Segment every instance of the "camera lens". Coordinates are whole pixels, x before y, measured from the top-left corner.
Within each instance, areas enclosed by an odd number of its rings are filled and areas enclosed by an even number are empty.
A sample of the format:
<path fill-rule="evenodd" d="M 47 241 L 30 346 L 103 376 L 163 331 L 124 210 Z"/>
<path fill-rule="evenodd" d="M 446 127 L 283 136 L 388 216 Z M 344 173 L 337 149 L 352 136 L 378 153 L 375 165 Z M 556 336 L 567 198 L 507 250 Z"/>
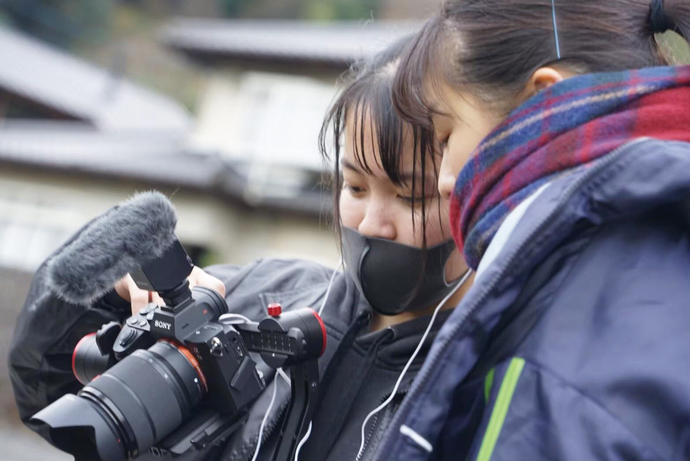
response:
<path fill-rule="evenodd" d="M 92 333 L 85 336 L 80 340 L 73 351 L 72 362 L 72 369 L 75 376 L 81 384 L 86 384 L 94 379 L 106 370 L 112 365 L 110 356 L 102 354 L 98 348 L 96 338 L 96 334 Z"/>
<path fill-rule="evenodd" d="M 78 459 L 100 459 L 106 461 L 115 461 L 137 456 L 168 435 L 184 421 L 203 397 L 205 390 L 205 379 L 195 358 L 186 348 L 174 342 L 162 340 L 147 350 L 138 350 L 87 385 L 78 393 L 78 397 L 67 395 L 35 415 L 32 419 L 47 426 L 52 441 L 59 448 L 74 455 Z"/>

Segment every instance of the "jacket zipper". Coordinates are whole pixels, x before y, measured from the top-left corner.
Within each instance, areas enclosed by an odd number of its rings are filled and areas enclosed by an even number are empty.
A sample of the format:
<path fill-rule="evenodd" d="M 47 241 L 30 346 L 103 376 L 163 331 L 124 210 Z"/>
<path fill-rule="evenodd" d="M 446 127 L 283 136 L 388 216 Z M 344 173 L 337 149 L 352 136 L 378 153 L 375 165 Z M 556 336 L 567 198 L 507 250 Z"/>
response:
<path fill-rule="evenodd" d="M 257 444 L 267 441 L 270 436 L 272 435 L 273 431 L 277 425 L 281 421 L 289 406 L 290 402 L 290 396 L 287 401 L 279 411 L 276 418 L 266 425 L 263 436 L 263 442 L 260 442 L 257 436 L 257 443 L 248 448 L 248 455 L 239 461 L 250 461 L 254 456 Z M 363 315 L 356 319 L 357 328 L 360 328 L 364 323 L 368 322 L 370 317 L 367 312 L 367 315 Z M 277 372 L 273 380 L 278 379 Z M 257 459 L 261 459 L 258 456 Z"/>
<path fill-rule="evenodd" d="M 374 415 L 370 430 L 368 431 L 364 446 L 362 452 L 356 457 L 355 461 L 361 461 L 367 449 L 373 435 L 374 435 L 379 418 L 380 412 Z"/>
<path fill-rule="evenodd" d="M 364 454 L 376 427 L 378 423 L 382 410 L 377 413 L 372 417 L 371 428 L 366 437 L 365 440 L 364 448 L 359 456 L 356 457 L 355 461 L 360 461 Z M 390 334 L 394 331 L 390 328 L 392 327 L 387 327 L 385 334 L 383 334 L 370 345 L 367 355 L 373 350 L 376 353 L 378 350 L 379 345 L 383 343 L 389 339 L 392 335 Z M 388 393 L 383 397 L 377 405 L 377 407 L 390 397 L 391 393 Z"/>
<path fill-rule="evenodd" d="M 269 437 L 272 435 L 273 431 L 279 422 L 280 422 L 288 407 L 290 402 L 288 398 L 288 400 L 282 407 L 278 413 L 276 418 L 269 422 L 264 429 L 263 437 L 263 441 L 258 441 L 258 433 L 257 436 L 257 442 L 250 447 L 249 446 L 248 455 L 240 461 L 250 461 L 254 456 L 255 451 L 257 446 L 261 443 L 268 441 Z M 276 373 L 275 379 L 279 378 Z M 261 459 L 258 456 L 257 459 Z"/>
<path fill-rule="evenodd" d="M 464 314 L 453 327 L 449 334 L 445 336 L 449 339 L 440 345 L 440 350 L 432 359 L 430 366 L 423 368 L 424 373 L 418 377 L 418 388 L 423 388 L 431 376 L 431 372 L 435 369 L 440 357 L 444 355 L 450 346 L 451 340 L 465 324 L 467 320 L 482 303 L 507 270 L 512 266 L 517 256 L 523 252 L 523 248 L 532 242 L 534 238 L 546 228 L 562 210 L 576 191 L 588 180 L 618 159 L 625 150 L 641 142 L 648 140 L 648 138 L 640 138 L 621 145 L 589 170 L 588 174 L 582 176 L 567 188 L 554 208 L 533 229 L 518 247 L 509 256 L 506 263 L 488 283 L 475 303 L 465 309 Z M 390 424 L 391 428 L 399 427 L 409 411 L 410 403 L 402 406 Z M 389 431 L 389 435 L 384 442 L 384 447 L 393 435 Z"/>
<path fill-rule="evenodd" d="M 400 405 L 400 403 L 395 402 L 397 398 L 401 402 L 402 400 L 409 391 L 409 387 L 397 392 L 395 398 L 386 408 L 374 415 L 370 430 L 368 431 L 363 450 L 362 451 L 355 461 L 362 461 L 367 453 L 369 446 L 373 437 L 376 433 L 377 427 L 382 415 L 389 412 L 395 412 Z M 391 393 L 388 393 L 382 398 L 377 406 L 380 405 L 390 397 Z"/>

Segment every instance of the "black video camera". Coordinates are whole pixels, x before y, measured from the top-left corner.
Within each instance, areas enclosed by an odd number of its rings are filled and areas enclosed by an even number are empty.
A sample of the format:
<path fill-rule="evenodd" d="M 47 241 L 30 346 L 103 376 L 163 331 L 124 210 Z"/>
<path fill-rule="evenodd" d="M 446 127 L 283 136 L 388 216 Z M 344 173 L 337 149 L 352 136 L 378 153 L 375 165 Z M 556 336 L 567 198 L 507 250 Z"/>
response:
<path fill-rule="evenodd" d="M 97 332 L 86 336 L 76 345 L 72 359 L 73 373 L 85 385 L 76 396 L 69 393 L 33 416 L 33 422 L 47 427 L 50 438 L 55 446 L 75 456 L 76 461 L 118 461 L 134 458 L 147 451 L 160 456 L 183 457 L 224 441 L 246 420 L 247 408 L 265 388 L 264 380 L 248 352 L 257 352 L 271 368 L 290 367 L 292 396 L 273 460 L 290 460 L 310 418 L 318 386 L 318 366 L 316 360 L 325 350 L 327 332 L 317 312 L 307 308 L 281 314 L 279 305 L 268 308 L 271 316 L 256 324 L 227 324 L 221 316 L 229 311 L 225 299 L 214 291 L 200 286 L 190 290 L 187 278 L 194 267 L 179 241 L 175 241 L 162 257 L 131 275 L 140 288 L 158 292 L 166 304 L 162 308 L 151 302 L 122 326 L 114 321 L 105 325 Z"/>

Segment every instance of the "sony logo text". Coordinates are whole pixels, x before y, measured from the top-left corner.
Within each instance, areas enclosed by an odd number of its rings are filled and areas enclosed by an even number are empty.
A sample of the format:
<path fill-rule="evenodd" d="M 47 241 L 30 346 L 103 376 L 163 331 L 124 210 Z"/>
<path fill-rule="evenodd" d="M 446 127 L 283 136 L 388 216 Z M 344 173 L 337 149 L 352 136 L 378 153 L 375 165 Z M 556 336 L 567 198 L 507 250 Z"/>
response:
<path fill-rule="evenodd" d="M 171 324 L 166 322 L 158 321 L 160 320 L 156 320 L 154 321 L 154 325 L 157 329 L 158 328 L 169 330 L 171 329 Z"/>

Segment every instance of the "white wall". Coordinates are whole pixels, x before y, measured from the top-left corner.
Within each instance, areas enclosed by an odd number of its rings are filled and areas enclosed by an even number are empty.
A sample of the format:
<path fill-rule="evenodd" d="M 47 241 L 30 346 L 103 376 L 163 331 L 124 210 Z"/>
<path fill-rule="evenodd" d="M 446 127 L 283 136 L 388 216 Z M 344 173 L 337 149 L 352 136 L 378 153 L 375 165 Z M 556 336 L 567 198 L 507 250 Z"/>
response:
<path fill-rule="evenodd" d="M 322 163 L 318 148 L 318 136 L 324 116 L 337 94 L 336 80 L 265 72 L 249 72 L 225 70 L 212 72 L 209 76 L 197 112 L 196 128 L 192 136 L 194 146 L 206 150 L 217 151 L 228 157 L 255 163 L 281 165 L 317 171 L 321 171 Z"/>

